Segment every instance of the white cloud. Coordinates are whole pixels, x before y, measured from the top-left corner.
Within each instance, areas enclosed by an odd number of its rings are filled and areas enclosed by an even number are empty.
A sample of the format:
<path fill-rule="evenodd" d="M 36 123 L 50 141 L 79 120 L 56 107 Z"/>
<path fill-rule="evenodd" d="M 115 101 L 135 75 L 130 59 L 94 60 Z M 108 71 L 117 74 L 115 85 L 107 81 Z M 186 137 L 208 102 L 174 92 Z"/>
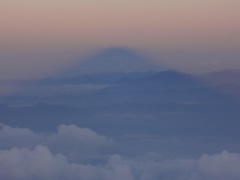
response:
<path fill-rule="evenodd" d="M 39 145 L 32 151 L 25 148 L 22 149 L 14 148 L 10 150 L 6 150 L 0 151 L 0 162 L 5 162 L 0 164 L 0 178 L 7 180 L 9 179 L 14 180 L 31 180 L 35 179 L 44 180 L 62 180 L 60 179 L 69 180 L 77 180 L 81 179 L 88 180 L 113 180 L 111 179 L 119 180 L 135 180 L 131 174 L 129 165 L 122 165 L 120 158 L 118 163 L 113 160 L 113 162 L 105 167 L 85 165 L 79 164 L 69 163 L 66 157 L 60 154 L 53 155 L 47 147 L 41 146 Z"/>
<path fill-rule="evenodd" d="M 28 129 L 18 128 L 14 128 L 1 124 L 0 125 L 0 149 L 10 149 L 14 147 L 22 148 L 25 147 L 32 148 L 34 147 L 42 141 L 44 137 L 42 135 L 38 134 L 35 133 Z"/>
<path fill-rule="evenodd" d="M 217 177 L 215 178 L 219 180 L 232 179 L 240 179 L 240 154 L 234 153 L 228 153 L 227 151 L 223 151 L 221 154 L 217 154 L 212 156 L 207 155 L 203 155 L 199 160 L 198 163 L 198 167 L 199 171 L 207 177 Z"/>
<path fill-rule="evenodd" d="M 114 145 L 114 141 L 103 136 L 99 135 L 93 131 L 87 128 L 80 128 L 74 125 L 60 125 L 56 133 L 45 134 L 41 134 L 35 133 L 29 129 L 15 128 L 0 124 L 0 149 L 10 149 L 15 147 L 20 148 L 24 148 L 33 149 L 36 145 L 40 145 L 47 146 L 52 152 L 56 153 L 60 153 L 66 155 L 71 161 L 87 162 L 91 159 L 95 160 L 101 160 L 104 156 L 105 149 L 109 148 Z"/>
<path fill-rule="evenodd" d="M 185 160 L 187 159 L 156 161 L 139 161 L 131 159 L 124 159 L 118 155 L 113 155 L 105 165 L 99 166 L 101 165 L 96 166 L 79 164 L 69 162 L 66 157 L 60 154 L 53 155 L 47 147 L 41 146 L 40 145 L 31 151 L 25 148 L 22 149 L 14 148 L 10 150 L 4 150 L 0 151 L 0 162 L 4 162 L 0 164 L 0 177 L 6 180 L 11 179 L 11 180 L 20 179 L 29 180 L 33 179 L 48 180 L 57 180 L 61 179 L 70 180 L 78 179 L 91 180 L 139 180 L 199 180 L 235 180 L 240 178 L 240 154 L 236 154 L 225 152 L 211 156 L 205 155 L 196 160 Z"/>
<path fill-rule="evenodd" d="M 115 180 L 133 180 L 135 179 L 132 173 L 132 168 L 127 161 L 123 161 L 121 157 L 122 156 L 116 155 L 112 155 L 109 160 L 107 165 L 104 167 L 106 170 L 104 174 L 104 179 L 107 180 L 112 180 L 113 178 L 113 176 Z"/>
<path fill-rule="evenodd" d="M 82 162 L 86 160 L 86 161 L 90 159 L 97 158 L 97 156 L 100 156 L 100 152 L 114 144 L 115 143 L 111 140 L 110 140 L 103 136 L 99 135 L 93 131 L 87 128 L 80 128 L 74 125 L 70 125 L 68 126 L 64 125 L 60 125 L 58 129 L 58 132 L 54 134 L 51 134 L 47 137 L 46 146 L 47 144 L 52 151 L 65 154 L 68 158 L 75 161 L 77 160 Z"/>
<path fill-rule="evenodd" d="M 137 168 L 138 173 L 139 171 L 140 180 L 159 180 L 157 179 L 166 180 L 227 180 L 225 179 L 231 180 L 240 179 L 240 154 L 228 153 L 227 151 L 223 151 L 222 153 L 210 156 L 208 155 L 203 155 L 198 159 L 180 159 L 172 160 L 152 161 L 132 162 L 134 168 Z"/>
<path fill-rule="evenodd" d="M 26 149 L 22 149 L 14 148 L 8 151 L 0 151 L 0 162 L 5 162 L 0 164 L 0 178 L 7 180 L 22 180 L 20 179 L 29 180 L 37 179 L 44 180 L 49 180 L 72 179 L 70 180 L 79 179 L 97 179 L 98 173 L 98 169 L 94 167 L 75 164 L 69 163 L 66 158 L 62 155 L 58 154 L 54 155 L 49 151 L 47 147 L 38 146 L 32 151 Z"/>
<path fill-rule="evenodd" d="M 93 180 L 175 180 L 233 180 L 240 179 L 240 154 L 236 153 L 230 153 L 224 150 L 221 154 L 209 155 L 206 154 L 196 159 L 179 159 L 167 160 L 156 153 L 152 153 L 144 158 L 126 157 L 119 155 L 112 155 L 117 152 L 109 152 L 107 148 L 112 146 L 113 141 L 86 128 L 80 128 L 74 125 L 67 126 L 65 125 L 60 125 L 56 133 L 46 134 L 37 134 L 28 129 L 12 128 L 1 124 L 0 133 L 0 168 L 0 178 L 6 180 L 30 180 L 34 179 L 43 180 L 72 180 L 76 179 Z M 95 164 L 90 162 L 98 158 L 103 155 L 107 160 Z"/>

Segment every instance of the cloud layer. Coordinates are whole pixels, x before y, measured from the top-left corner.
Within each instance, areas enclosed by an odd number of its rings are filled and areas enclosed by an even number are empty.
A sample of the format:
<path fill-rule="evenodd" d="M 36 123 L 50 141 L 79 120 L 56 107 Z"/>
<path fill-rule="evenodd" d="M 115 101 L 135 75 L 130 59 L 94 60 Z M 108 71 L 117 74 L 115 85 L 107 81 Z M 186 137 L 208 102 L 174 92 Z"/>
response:
<path fill-rule="evenodd" d="M 100 135 L 86 128 L 80 128 L 74 125 L 60 125 L 56 133 L 44 134 L 35 133 L 28 129 L 13 128 L 5 125 L 1 125 L 0 134 L 0 177 L 6 180 L 17 180 L 21 179 L 28 180 L 34 179 L 55 180 L 63 179 L 68 180 L 80 179 L 89 180 L 145 180 L 223 180 L 234 180 L 240 178 L 240 154 L 223 151 L 222 153 L 211 155 L 204 154 L 198 158 L 189 159 L 185 158 L 171 160 L 162 158 L 157 154 L 152 153 L 152 156 L 138 158 L 134 157 L 125 157 L 109 151 L 117 143 L 110 139 Z M 93 161 L 95 159 L 99 161 L 97 163 Z"/>
<path fill-rule="evenodd" d="M 25 148 L 20 149 L 18 148 L 14 148 L 10 150 L 0 150 L 0 161 L 5 163 L 1 163 L 0 174 L 1 178 L 14 180 L 15 179 L 49 179 L 53 180 L 62 179 L 79 179 L 94 180 L 98 179 L 111 180 L 113 179 L 118 180 L 156 180 L 161 179 L 166 180 L 170 180 L 174 179 L 179 180 L 223 180 L 227 179 L 232 180 L 239 179 L 240 175 L 240 154 L 229 153 L 225 151 L 221 153 L 212 156 L 204 155 L 198 159 L 181 159 L 157 161 L 140 161 L 133 159 L 125 159 L 118 155 L 112 155 L 106 164 L 96 166 L 90 165 L 71 163 L 68 160 L 64 155 L 58 154 L 52 154 L 48 148 L 40 145 L 32 150 Z"/>

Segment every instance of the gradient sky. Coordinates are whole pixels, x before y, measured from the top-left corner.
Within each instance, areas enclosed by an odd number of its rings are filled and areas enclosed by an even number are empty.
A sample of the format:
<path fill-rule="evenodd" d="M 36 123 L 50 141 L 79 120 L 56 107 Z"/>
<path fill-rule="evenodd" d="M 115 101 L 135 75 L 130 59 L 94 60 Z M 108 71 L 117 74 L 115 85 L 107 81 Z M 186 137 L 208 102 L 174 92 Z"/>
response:
<path fill-rule="evenodd" d="M 136 49 L 163 65 L 172 68 L 174 68 L 188 72 L 199 72 L 212 71 L 227 68 L 240 68 L 240 56 L 238 52 L 240 48 L 240 13 L 239 9 L 240 5 L 240 1 L 236 0 L 150 0 L 103 0 L 101 1 L 93 0 L 1 0 L 0 5 L 0 51 L 1 55 L 0 68 L 0 78 L 27 77 L 25 76 L 39 77 L 74 63 L 58 57 L 65 52 L 77 50 L 84 56 L 88 55 L 92 52 L 100 48 L 118 46 Z M 165 58 L 161 58 L 162 51 L 170 53 L 171 57 Z"/>

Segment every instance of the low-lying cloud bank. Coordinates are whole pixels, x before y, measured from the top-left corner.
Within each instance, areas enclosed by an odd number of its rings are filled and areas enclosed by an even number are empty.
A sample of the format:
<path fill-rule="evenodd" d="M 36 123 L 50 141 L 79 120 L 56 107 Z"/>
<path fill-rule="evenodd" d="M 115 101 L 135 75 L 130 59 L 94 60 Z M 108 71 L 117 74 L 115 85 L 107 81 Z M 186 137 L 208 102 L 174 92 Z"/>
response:
<path fill-rule="evenodd" d="M 60 125 L 56 133 L 45 134 L 41 134 L 35 133 L 28 129 L 14 128 L 1 124 L 0 125 L 0 149 L 6 150 L 10 150 L 12 148 L 26 148 L 31 150 L 38 145 L 45 146 L 49 148 L 51 152 L 64 154 L 69 160 L 80 162 L 87 162 L 92 159 L 92 160 L 101 158 L 107 153 L 103 153 L 111 146 L 114 146 L 114 141 L 110 139 L 103 136 L 99 135 L 93 131 L 87 128 L 80 128 L 74 125 L 70 125 L 68 126 L 64 125 Z"/>
<path fill-rule="evenodd" d="M 110 139 L 100 135 L 86 128 L 80 128 L 74 125 L 67 126 L 61 125 L 56 133 L 46 134 L 37 134 L 28 129 L 22 129 L 1 125 L 0 132 L 0 178 L 6 180 L 31 180 L 35 179 L 44 180 L 72 180 L 76 179 L 93 180 L 180 180 L 233 180 L 240 179 L 240 154 L 224 151 L 220 154 L 210 155 L 205 154 L 198 158 L 194 159 L 178 159 L 168 160 L 160 158 L 134 158 L 136 157 L 128 158 L 115 154 L 109 150 L 117 143 Z M 99 158 L 107 160 L 100 163 L 87 163 Z"/>
<path fill-rule="evenodd" d="M 226 152 L 212 156 L 204 155 L 198 159 L 182 159 L 174 160 L 152 161 L 141 161 L 129 159 L 124 159 L 118 155 L 111 156 L 106 164 L 97 166 L 81 164 L 71 163 L 68 160 L 64 155 L 58 154 L 52 154 L 47 147 L 39 145 L 32 150 L 24 148 L 23 149 L 15 148 L 8 150 L 4 150 L 0 151 L 0 177 L 6 180 L 36 179 L 51 180 L 67 179 L 72 180 L 76 179 L 93 180 L 138 180 L 157 180 L 161 179 L 166 180 L 225 180 L 234 180 L 240 178 L 240 155 Z"/>

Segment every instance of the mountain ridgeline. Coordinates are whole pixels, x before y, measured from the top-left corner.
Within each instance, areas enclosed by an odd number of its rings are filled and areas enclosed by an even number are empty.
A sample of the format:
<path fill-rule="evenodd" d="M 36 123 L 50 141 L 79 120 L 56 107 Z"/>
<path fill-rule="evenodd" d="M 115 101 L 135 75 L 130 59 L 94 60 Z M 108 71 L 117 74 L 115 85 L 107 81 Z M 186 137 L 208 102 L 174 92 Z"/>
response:
<path fill-rule="evenodd" d="M 24 92 L 11 96 L 0 97 L 0 101 L 4 104 L 0 108 L 2 123 L 13 126 L 28 128 L 40 131 L 49 131 L 55 128 L 60 124 L 75 124 L 81 127 L 87 127 L 104 134 L 113 135 L 119 135 L 135 133 L 140 134 L 142 133 L 169 136 L 182 135 L 180 136 L 193 135 L 200 136 L 208 134 L 213 136 L 221 134 L 228 136 L 239 134 L 237 128 L 239 124 L 238 118 L 240 114 L 240 108 L 239 103 L 230 96 L 204 83 L 203 78 L 184 73 L 171 70 L 160 70 L 160 68 L 141 57 L 130 51 L 121 49 L 112 49 L 103 52 L 81 63 L 80 64 L 61 73 L 65 75 L 64 77 L 58 76 L 46 78 L 30 83 Z M 226 126 L 227 123 L 232 126 Z"/>
<path fill-rule="evenodd" d="M 108 73 L 87 75 L 65 79 L 52 79 L 39 83 L 35 83 L 34 88 L 39 88 L 45 86 L 44 91 L 49 88 L 54 89 L 55 94 L 44 96 L 44 92 L 29 96 L 26 94 L 1 98 L 1 102 L 16 103 L 20 104 L 28 102 L 29 106 L 19 107 L 13 107 L 5 105 L 0 108 L 3 123 L 8 125 L 33 129 L 43 131 L 49 131 L 54 129 L 58 124 L 75 124 L 81 127 L 87 127 L 104 134 L 113 135 L 120 135 L 132 133 L 141 134 L 141 133 L 168 136 L 189 136 L 187 135 L 198 136 L 208 134 L 213 136 L 221 134 L 228 136 L 239 134 L 239 131 L 232 127 L 238 127 L 239 123 L 238 118 L 240 114 L 240 108 L 239 103 L 234 101 L 231 97 L 205 85 L 197 78 L 191 75 L 174 71 L 164 71 L 160 72 L 116 73 Z M 74 92 L 91 84 L 99 88 L 89 89 L 81 93 L 75 94 Z M 67 86 L 71 91 L 57 91 Z M 232 126 L 225 126 L 226 122 Z M 35 89 L 31 88 L 29 90 L 33 91 Z"/>

